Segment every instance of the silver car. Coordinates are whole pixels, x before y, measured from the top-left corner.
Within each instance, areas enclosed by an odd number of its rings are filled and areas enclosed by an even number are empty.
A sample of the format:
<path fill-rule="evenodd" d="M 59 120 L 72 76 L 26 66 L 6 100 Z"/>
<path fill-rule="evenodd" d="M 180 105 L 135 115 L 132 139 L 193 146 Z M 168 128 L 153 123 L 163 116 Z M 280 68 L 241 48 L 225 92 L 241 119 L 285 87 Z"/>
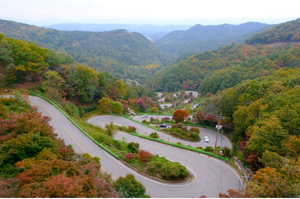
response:
<path fill-rule="evenodd" d="M 205 142 L 209 142 L 209 138 L 206 136 L 204 136 L 204 140 Z"/>

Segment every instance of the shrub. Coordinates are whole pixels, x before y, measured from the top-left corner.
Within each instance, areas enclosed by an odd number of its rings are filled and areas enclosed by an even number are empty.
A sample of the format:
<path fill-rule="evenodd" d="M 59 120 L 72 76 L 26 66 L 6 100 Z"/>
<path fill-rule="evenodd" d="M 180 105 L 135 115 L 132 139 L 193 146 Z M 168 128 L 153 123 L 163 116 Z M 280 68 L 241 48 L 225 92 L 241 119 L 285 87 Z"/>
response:
<path fill-rule="evenodd" d="M 118 195 L 122 198 L 147 198 L 150 196 L 146 195 L 145 196 L 146 188 L 141 184 L 143 183 L 138 182 L 132 174 L 127 174 L 126 177 L 120 177 L 114 182 L 113 187 Z"/>
<path fill-rule="evenodd" d="M 135 157 L 134 153 L 128 153 L 124 156 L 126 157 L 126 161 L 130 161 L 135 158 Z"/>
<path fill-rule="evenodd" d="M 194 140 L 199 140 L 200 138 L 198 133 L 192 132 L 191 134 L 191 138 Z"/>
<path fill-rule="evenodd" d="M 222 150 L 225 157 L 230 158 L 232 157 L 232 153 L 231 149 L 227 147 L 224 147 L 220 150 Z"/>
<path fill-rule="evenodd" d="M 174 128 L 179 128 L 178 125 L 179 124 L 175 124 L 174 125 L 173 124 L 171 128 L 173 129 Z"/>
<path fill-rule="evenodd" d="M 201 150 L 203 151 L 204 150 L 203 147 L 199 146 L 195 148 Z"/>
<path fill-rule="evenodd" d="M 155 107 L 151 107 L 151 112 L 154 113 L 158 113 L 160 111 Z"/>
<path fill-rule="evenodd" d="M 159 138 L 159 136 L 156 132 L 152 132 L 149 136 L 149 137 L 157 139 Z"/>
<path fill-rule="evenodd" d="M 162 121 L 169 121 L 171 119 L 169 117 L 165 117 L 160 120 Z"/>
<path fill-rule="evenodd" d="M 189 131 L 191 132 L 200 133 L 200 129 L 195 127 L 192 127 L 192 129 L 191 127 Z"/>
<path fill-rule="evenodd" d="M 180 122 L 180 123 L 172 125 L 172 128 L 181 128 L 185 125 L 184 124 Z"/>
<path fill-rule="evenodd" d="M 128 126 L 128 127 L 131 131 L 136 132 L 136 127 L 132 126 Z"/>
<path fill-rule="evenodd" d="M 125 126 L 118 126 L 118 129 L 122 131 L 131 132 L 129 128 Z"/>
<path fill-rule="evenodd" d="M 204 149 L 204 151 L 211 152 L 211 154 L 214 150 L 214 148 L 210 146 L 206 146 Z"/>
<path fill-rule="evenodd" d="M 141 150 L 138 155 L 138 159 L 141 161 L 139 162 L 146 163 L 150 160 L 151 160 L 152 156 L 153 155 L 149 152 L 142 150 Z"/>
<path fill-rule="evenodd" d="M 150 124 L 149 123 L 147 120 L 143 120 L 142 123 L 146 124 Z"/>
<path fill-rule="evenodd" d="M 119 150 L 122 150 L 123 148 L 123 143 L 121 141 L 117 140 L 113 140 L 112 142 L 114 147 Z"/>
<path fill-rule="evenodd" d="M 110 124 L 105 124 L 106 131 L 109 136 L 113 136 L 115 133 L 117 129 L 114 125 L 112 121 Z"/>
<path fill-rule="evenodd" d="M 128 143 L 127 147 L 129 151 L 133 153 L 137 153 L 139 150 L 139 143 L 131 142 L 129 143 Z"/>
<path fill-rule="evenodd" d="M 171 162 L 163 164 L 162 169 L 161 167 L 162 175 L 163 179 L 170 180 L 177 180 L 184 179 L 188 176 L 188 172 L 186 168 L 187 167 L 182 166 L 180 163 L 176 162 Z"/>

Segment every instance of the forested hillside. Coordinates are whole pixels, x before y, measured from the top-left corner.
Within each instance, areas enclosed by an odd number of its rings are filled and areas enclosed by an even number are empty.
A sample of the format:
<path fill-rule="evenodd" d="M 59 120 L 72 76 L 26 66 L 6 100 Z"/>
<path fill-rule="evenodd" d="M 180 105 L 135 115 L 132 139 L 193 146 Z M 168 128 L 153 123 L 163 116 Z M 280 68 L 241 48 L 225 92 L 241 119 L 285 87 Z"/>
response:
<path fill-rule="evenodd" d="M 215 93 L 219 90 L 223 90 L 232 87 L 245 80 L 263 76 L 268 76 L 280 68 L 293 68 L 299 66 L 300 61 L 299 56 L 300 46 L 295 46 L 293 47 L 288 45 L 280 46 L 266 46 L 258 45 L 254 46 L 244 45 L 237 45 L 233 44 L 230 46 L 221 47 L 217 50 L 211 51 L 191 56 L 186 60 L 164 69 L 158 73 L 157 73 L 147 82 L 147 86 L 156 90 L 161 91 L 165 90 L 170 91 L 181 90 L 183 85 L 187 84 L 190 89 L 197 90 L 204 95 L 206 92 Z"/>
<path fill-rule="evenodd" d="M 216 50 L 206 52 L 194 55 L 185 60 L 180 59 L 171 66 L 164 69 L 150 78 L 146 85 L 150 88 L 159 91 L 173 91 L 182 89 L 183 85 L 187 84 L 190 89 L 197 90 L 203 94 L 208 92 L 215 93 L 219 90 L 223 90 L 234 86 L 248 79 L 252 79 L 263 76 L 267 76 L 273 73 L 280 68 L 288 69 L 299 66 L 300 61 L 299 54 L 300 46 L 297 46 L 297 43 L 286 43 L 282 40 L 274 41 L 275 42 L 284 42 L 280 45 L 268 45 L 254 44 L 256 45 L 238 44 L 234 43 L 230 45 L 220 47 Z M 300 20 L 296 20 L 294 21 L 288 22 L 267 30 L 269 32 L 275 35 L 275 30 L 283 30 L 283 27 L 290 27 L 287 29 L 294 29 L 288 34 L 297 35 L 299 30 L 296 27 L 300 26 Z M 257 38 L 256 34 L 251 38 Z M 250 42 L 253 39 L 249 38 Z"/>
<path fill-rule="evenodd" d="M 183 30 L 173 31 L 156 41 L 155 42 L 161 49 L 169 53 L 175 57 L 179 56 L 185 52 L 191 51 L 195 53 L 200 53 L 209 50 L 217 49 L 220 46 L 226 45 L 230 44 L 235 41 L 237 43 L 243 42 L 246 38 L 254 34 L 263 30 L 269 25 L 255 22 L 249 22 L 243 24 L 237 25 L 233 25 L 227 24 L 211 26 L 203 26 L 198 24 L 185 31 Z"/>
<path fill-rule="evenodd" d="M 109 176 L 101 172 L 100 159 L 96 157 L 92 158 L 89 154 L 76 154 L 70 145 L 66 146 L 63 140 L 54 133 L 54 128 L 48 124 L 51 118 L 41 115 L 36 108 L 30 107 L 29 103 L 22 98 L 20 94 L 16 94 L 14 98 L 0 98 L 0 190 L 0 194 L 1 198 L 13 198 L 56 197 L 60 198 L 67 197 L 106 197 L 113 198 L 118 196 L 114 190 Z"/>
<path fill-rule="evenodd" d="M 259 77 L 218 93 L 206 100 L 203 106 L 207 114 L 211 111 L 215 114 L 221 112 L 227 118 L 221 121 L 223 126 L 233 125 L 234 129 L 233 134 L 233 152 L 245 165 L 251 168 L 254 173 L 250 182 L 248 182 L 244 195 L 237 196 L 231 195 L 231 197 L 275 197 L 279 198 L 286 197 L 297 197 L 299 194 L 299 188 L 297 184 L 300 180 L 299 168 L 300 142 L 300 127 L 300 70 L 297 66 L 295 69 L 279 69 L 272 75 Z"/>
<path fill-rule="evenodd" d="M 158 70 L 171 61 L 171 59 L 169 55 L 161 50 L 145 37 L 138 33 L 130 33 L 125 30 L 118 30 L 107 32 L 94 32 L 72 31 L 59 31 L 51 29 L 42 28 L 14 22 L 10 21 L 0 20 L 0 32 L 4 33 L 6 37 L 10 37 L 27 41 L 31 41 L 42 47 L 52 49 L 63 53 L 71 57 L 77 62 L 84 65 L 87 65 L 100 73 L 105 71 L 110 73 L 117 77 L 122 78 L 134 79 L 143 83 Z"/>
<path fill-rule="evenodd" d="M 136 181 L 134 176 L 129 174 L 113 181 L 110 175 L 101 172 L 100 158 L 92 157 L 88 154 L 76 154 L 71 145 L 66 146 L 63 140 L 54 133 L 54 129 L 48 123 L 52 118 L 40 114 L 35 107 L 30 106 L 28 92 L 32 92 L 36 94 L 45 96 L 55 102 L 59 108 L 66 112 L 68 117 L 80 124 L 87 134 L 100 143 L 101 147 L 114 153 L 118 158 L 147 175 L 166 180 L 183 180 L 189 176 L 186 168 L 177 162 L 172 162 L 163 157 L 139 149 L 139 143 L 120 141 L 112 139 L 117 127 L 112 123 L 106 125 L 105 129 L 85 123 L 83 118 L 92 114 L 127 114 L 128 107 L 136 113 L 143 112 L 149 112 L 158 113 L 159 104 L 146 96 L 155 94 L 148 91 L 142 86 L 129 86 L 125 84 L 118 78 L 113 76 L 106 72 L 100 73 L 95 71 L 91 68 L 81 65 L 72 64 L 72 59 L 54 51 L 42 48 L 34 44 L 6 37 L 0 33 L 0 90 L 2 94 L 5 89 L 9 91 L 13 98 L 0 97 L 0 197 L 24 197 L 104 197 L 111 198 L 115 197 L 144 198 L 149 196 L 145 195 L 146 189 L 140 182 Z M 154 174 L 144 169 L 146 162 L 148 167 L 155 168 Z M 123 131 L 133 132 L 132 128 L 122 127 Z M 134 156 L 128 161 L 128 154 Z M 170 176 L 169 168 L 174 169 Z M 18 90 L 24 91 L 23 97 Z M 157 164 L 164 165 L 158 168 Z M 134 157 L 135 161 L 130 162 Z"/>
<path fill-rule="evenodd" d="M 262 44 L 283 43 L 281 42 L 287 43 L 300 42 L 300 19 L 297 19 L 286 23 L 280 24 L 272 28 L 266 30 L 246 40 L 245 43 L 249 44 L 253 44 L 257 43 Z"/>
<path fill-rule="evenodd" d="M 149 38 L 153 41 L 158 39 L 170 32 L 172 31 L 179 30 L 186 30 L 192 26 L 190 25 L 155 25 L 149 24 L 145 25 L 133 24 L 80 24 L 69 23 L 65 23 L 61 24 L 55 24 L 48 26 L 44 27 L 58 30 L 67 31 L 91 31 L 95 32 L 110 31 L 120 29 L 125 29 L 129 31 L 130 32 L 137 32 L 142 34 Z"/>
<path fill-rule="evenodd" d="M 72 64 L 72 59 L 54 51 L 39 47 L 32 43 L 27 43 L 21 40 L 16 40 L 6 37 L 0 33 L 0 84 L 0 89 L 7 88 L 18 88 L 18 86 L 37 92 L 44 93 L 52 99 L 58 100 L 62 98 L 65 100 L 70 100 L 79 105 L 86 105 L 78 108 L 73 104 L 64 103 L 65 106 L 70 108 L 70 114 L 74 112 L 79 117 L 88 112 L 96 109 L 97 102 L 104 97 L 109 100 L 108 105 L 115 104 L 118 109 L 112 109 L 112 112 L 121 113 L 129 107 L 134 108 L 135 106 L 137 112 L 144 112 L 154 107 L 159 107 L 158 104 L 148 98 L 148 92 L 143 86 L 127 86 L 123 81 L 118 78 L 113 76 L 107 72 L 99 73 L 85 66 Z M 143 101 L 142 105 L 139 101 Z"/>

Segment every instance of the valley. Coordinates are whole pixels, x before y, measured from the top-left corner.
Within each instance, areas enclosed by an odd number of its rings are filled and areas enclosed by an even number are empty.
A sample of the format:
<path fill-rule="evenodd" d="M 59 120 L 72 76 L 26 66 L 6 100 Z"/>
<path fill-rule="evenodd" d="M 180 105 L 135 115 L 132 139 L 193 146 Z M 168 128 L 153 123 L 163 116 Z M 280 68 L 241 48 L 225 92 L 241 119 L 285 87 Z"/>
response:
<path fill-rule="evenodd" d="M 112 30 L 101 32 L 54 30 L 0 19 L 0 96 L 0 130 L 0 197 L 128 197 L 122 186 L 129 184 L 138 184 L 138 194 L 130 197 L 180 198 L 193 197 L 297 197 L 300 193 L 297 183 L 300 179 L 299 171 L 300 117 L 300 18 L 277 25 L 250 22 L 239 25 L 204 26 L 197 24 L 184 30 L 174 30 L 152 42 L 143 35 L 125 30 Z M 85 187 L 72 190 L 72 195 L 65 191 L 60 195 L 52 189 L 55 180 L 66 183 L 60 187 Z M 47 175 L 43 175 L 44 165 L 49 165 Z M 54 161 L 61 168 L 56 172 Z M 123 183 L 118 182 L 130 179 L 134 181 Z"/>

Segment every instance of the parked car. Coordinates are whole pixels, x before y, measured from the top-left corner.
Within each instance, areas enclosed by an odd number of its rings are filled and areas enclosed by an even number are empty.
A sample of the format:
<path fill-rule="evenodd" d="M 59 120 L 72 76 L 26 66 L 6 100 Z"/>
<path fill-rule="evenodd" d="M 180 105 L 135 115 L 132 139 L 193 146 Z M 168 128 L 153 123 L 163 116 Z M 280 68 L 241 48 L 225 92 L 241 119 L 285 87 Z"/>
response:
<path fill-rule="evenodd" d="M 158 126 L 161 128 L 166 128 L 168 126 L 166 124 L 162 124 Z"/>
<path fill-rule="evenodd" d="M 165 107 L 169 107 L 166 105 L 162 106 Z"/>
<path fill-rule="evenodd" d="M 206 136 L 204 136 L 204 140 L 205 142 L 209 142 L 209 138 Z"/>
<path fill-rule="evenodd" d="M 141 118 L 147 118 L 149 116 L 145 114 L 141 116 L 143 117 Z"/>
<path fill-rule="evenodd" d="M 131 112 L 130 115 L 135 116 L 137 115 L 133 112 Z"/>

